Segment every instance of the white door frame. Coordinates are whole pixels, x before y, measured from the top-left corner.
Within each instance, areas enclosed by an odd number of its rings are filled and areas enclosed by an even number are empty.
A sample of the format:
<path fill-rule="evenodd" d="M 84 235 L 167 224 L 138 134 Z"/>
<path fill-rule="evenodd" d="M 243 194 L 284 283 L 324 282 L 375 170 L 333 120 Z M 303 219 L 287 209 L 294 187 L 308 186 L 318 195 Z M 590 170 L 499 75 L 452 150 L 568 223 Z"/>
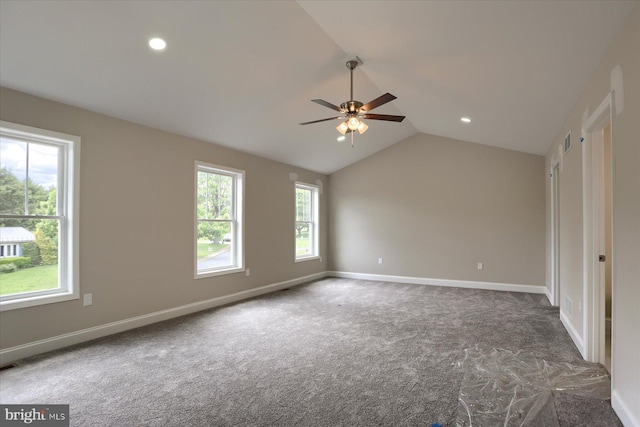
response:
<path fill-rule="evenodd" d="M 583 211 L 583 266 L 584 332 L 583 336 L 585 352 L 584 356 L 586 360 L 598 363 L 604 363 L 605 355 L 605 323 L 604 319 L 605 309 L 604 263 L 599 262 L 598 258 L 600 254 L 604 254 L 604 190 L 603 186 L 604 174 L 603 129 L 609 124 L 613 127 L 613 120 L 615 113 L 614 91 L 611 91 L 589 118 L 583 121 L 582 128 L 583 141 L 582 145 Z M 612 277 L 612 286 L 616 278 Z M 614 144 L 612 142 L 612 158 Z M 616 269 L 612 268 L 612 276 Z"/>
<path fill-rule="evenodd" d="M 551 278 L 550 303 L 554 306 L 560 306 L 560 257 L 559 248 L 560 244 L 559 227 L 560 218 L 559 203 L 560 199 L 559 194 L 559 184 L 560 160 L 554 157 L 551 162 L 550 175 L 550 182 L 551 188 L 550 190 L 551 198 Z"/>

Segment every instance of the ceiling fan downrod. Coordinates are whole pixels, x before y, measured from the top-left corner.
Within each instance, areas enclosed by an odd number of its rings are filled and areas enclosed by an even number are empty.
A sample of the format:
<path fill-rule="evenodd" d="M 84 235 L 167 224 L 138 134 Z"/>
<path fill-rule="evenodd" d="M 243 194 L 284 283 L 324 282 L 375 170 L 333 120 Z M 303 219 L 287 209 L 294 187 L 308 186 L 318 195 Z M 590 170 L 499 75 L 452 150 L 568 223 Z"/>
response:
<path fill-rule="evenodd" d="M 355 60 L 351 60 L 346 63 L 347 68 L 349 68 L 350 72 L 350 101 L 352 102 L 354 101 L 353 94 L 353 70 L 357 67 L 358 63 L 359 62 Z"/>
<path fill-rule="evenodd" d="M 353 91 L 353 72 L 360 63 L 359 61 L 354 59 L 346 62 L 346 66 L 350 71 L 350 100 L 341 104 L 340 107 L 344 112 L 347 116 L 347 118 L 352 117 L 357 117 L 358 112 L 360 108 L 364 105 L 360 102 L 354 100 Z"/>

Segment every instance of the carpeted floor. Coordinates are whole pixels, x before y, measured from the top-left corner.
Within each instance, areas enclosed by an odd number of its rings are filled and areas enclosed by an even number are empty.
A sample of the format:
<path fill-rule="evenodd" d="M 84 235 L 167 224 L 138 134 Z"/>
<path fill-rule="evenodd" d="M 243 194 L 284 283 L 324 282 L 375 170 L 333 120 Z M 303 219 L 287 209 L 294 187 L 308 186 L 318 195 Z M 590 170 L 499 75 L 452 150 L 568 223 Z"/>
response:
<path fill-rule="evenodd" d="M 550 306 L 544 295 L 361 281 L 330 278 L 219 308 L 152 325 L 18 362 L 18 367 L 0 372 L 0 403 L 69 403 L 72 426 L 428 426 L 435 422 L 455 426 L 462 372 L 455 366 L 464 356 L 464 348 L 518 350 L 544 360 L 586 365 L 559 320 L 558 309 Z M 621 426 L 608 401 L 559 394 L 553 398 L 560 426 Z"/>

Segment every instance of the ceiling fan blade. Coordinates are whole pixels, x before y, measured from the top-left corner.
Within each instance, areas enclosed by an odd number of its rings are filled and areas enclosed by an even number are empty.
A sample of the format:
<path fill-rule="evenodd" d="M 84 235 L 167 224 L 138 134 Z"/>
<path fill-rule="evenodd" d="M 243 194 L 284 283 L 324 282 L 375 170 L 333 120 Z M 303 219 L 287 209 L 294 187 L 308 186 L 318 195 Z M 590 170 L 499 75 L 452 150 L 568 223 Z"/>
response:
<path fill-rule="evenodd" d="M 336 116 L 338 117 L 334 117 L 323 119 L 312 121 L 301 123 L 299 124 L 302 125 L 306 125 L 316 123 L 333 120 L 338 119 L 342 119 L 345 117 L 343 116 Z"/>
<path fill-rule="evenodd" d="M 385 93 L 385 94 L 377 98 L 362 106 L 359 110 L 361 112 L 367 112 L 396 99 L 397 97 L 389 93 Z"/>
<path fill-rule="evenodd" d="M 404 120 L 405 116 L 392 115 L 378 114 L 365 114 L 360 117 L 364 119 L 379 120 L 388 121 L 401 122 Z"/>
<path fill-rule="evenodd" d="M 343 112 L 343 110 L 339 107 L 324 100 L 320 99 L 313 99 L 311 101 L 316 103 L 327 107 L 337 111 L 339 112 Z"/>

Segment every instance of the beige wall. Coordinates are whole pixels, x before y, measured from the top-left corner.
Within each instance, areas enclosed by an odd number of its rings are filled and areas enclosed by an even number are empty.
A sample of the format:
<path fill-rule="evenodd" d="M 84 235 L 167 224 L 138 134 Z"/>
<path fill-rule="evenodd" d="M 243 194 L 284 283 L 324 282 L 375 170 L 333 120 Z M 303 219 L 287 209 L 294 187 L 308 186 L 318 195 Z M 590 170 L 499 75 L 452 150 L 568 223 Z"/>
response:
<path fill-rule="evenodd" d="M 342 170 L 330 176 L 330 269 L 347 272 L 544 286 L 544 157 L 425 134 L 418 134 Z M 477 262 L 484 262 L 484 270 L 477 270 Z M 383 265 L 378 264 L 378 257 L 383 257 Z"/>
<path fill-rule="evenodd" d="M 325 271 L 327 259 L 294 263 L 294 184 L 289 178 L 289 172 L 298 172 L 299 180 L 312 183 L 319 179 L 325 184 L 321 202 L 321 253 L 326 253 L 328 177 L 208 143 L 187 138 L 2 88 L 0 94 L 0 119 L 7 121 L 77 135 L 82 138 L 80 208 L 80 292 L 93 294 L 93 306 L 86 307 L 78 300 L 9 311 L 0 313 L 0 348 L 6 348 L 91 327 Z M 198 160 L 246 170 L 245 209 L 246 264 L 251 270 L 251 277 L 241 273 L 197 280 L 193 280 L 194 180 L 194 160 Z"/>
<path fill-rule="evenodd" d="M 624 405 L 632 423 L 640 424 L 640 364 L 637 359 L 640 352 L 640 263 L 640 130 L 638 126 L 640 115 L 640 4 L 636 4 L 620 33 L 612 44 L 557 137 L 553 142 L 546 157 L 547 167 L 566 133 L 571 130 L 576 142 L 581 134 L 582 115 L 588 109 L 589 115 L 594 111 L 610 91 L 610 72 L 617 64 L 622 68 L 624 93 L 624 111 L 614 117 L 612 143 L 613 207 L 613 302 L 612 316 L 613 340 L 612 356 L 613 394 L 612 404 L 620 410 L 620 405 Z M 584 329 L 584 315 L 578 308 L 578 303 L 582 303 L 582 162 L 581 146 L 578 142 L 566 157 L 560 177 L 560 194 L 561 228 L 571 228 L 560 233 L 561 261 L 561 295 L 566 295 L 573 299 L 573 315 L 570 319 L 575 330 L 582 336 Z M 547 247 L 550 247 L 551 226 L 547 215 Z M 548 249 L 547 263 L 548 271 L 551 264 L 550 253 Z M 548 204 L 550 195 L 548 190 L 547 199 Z"/>

